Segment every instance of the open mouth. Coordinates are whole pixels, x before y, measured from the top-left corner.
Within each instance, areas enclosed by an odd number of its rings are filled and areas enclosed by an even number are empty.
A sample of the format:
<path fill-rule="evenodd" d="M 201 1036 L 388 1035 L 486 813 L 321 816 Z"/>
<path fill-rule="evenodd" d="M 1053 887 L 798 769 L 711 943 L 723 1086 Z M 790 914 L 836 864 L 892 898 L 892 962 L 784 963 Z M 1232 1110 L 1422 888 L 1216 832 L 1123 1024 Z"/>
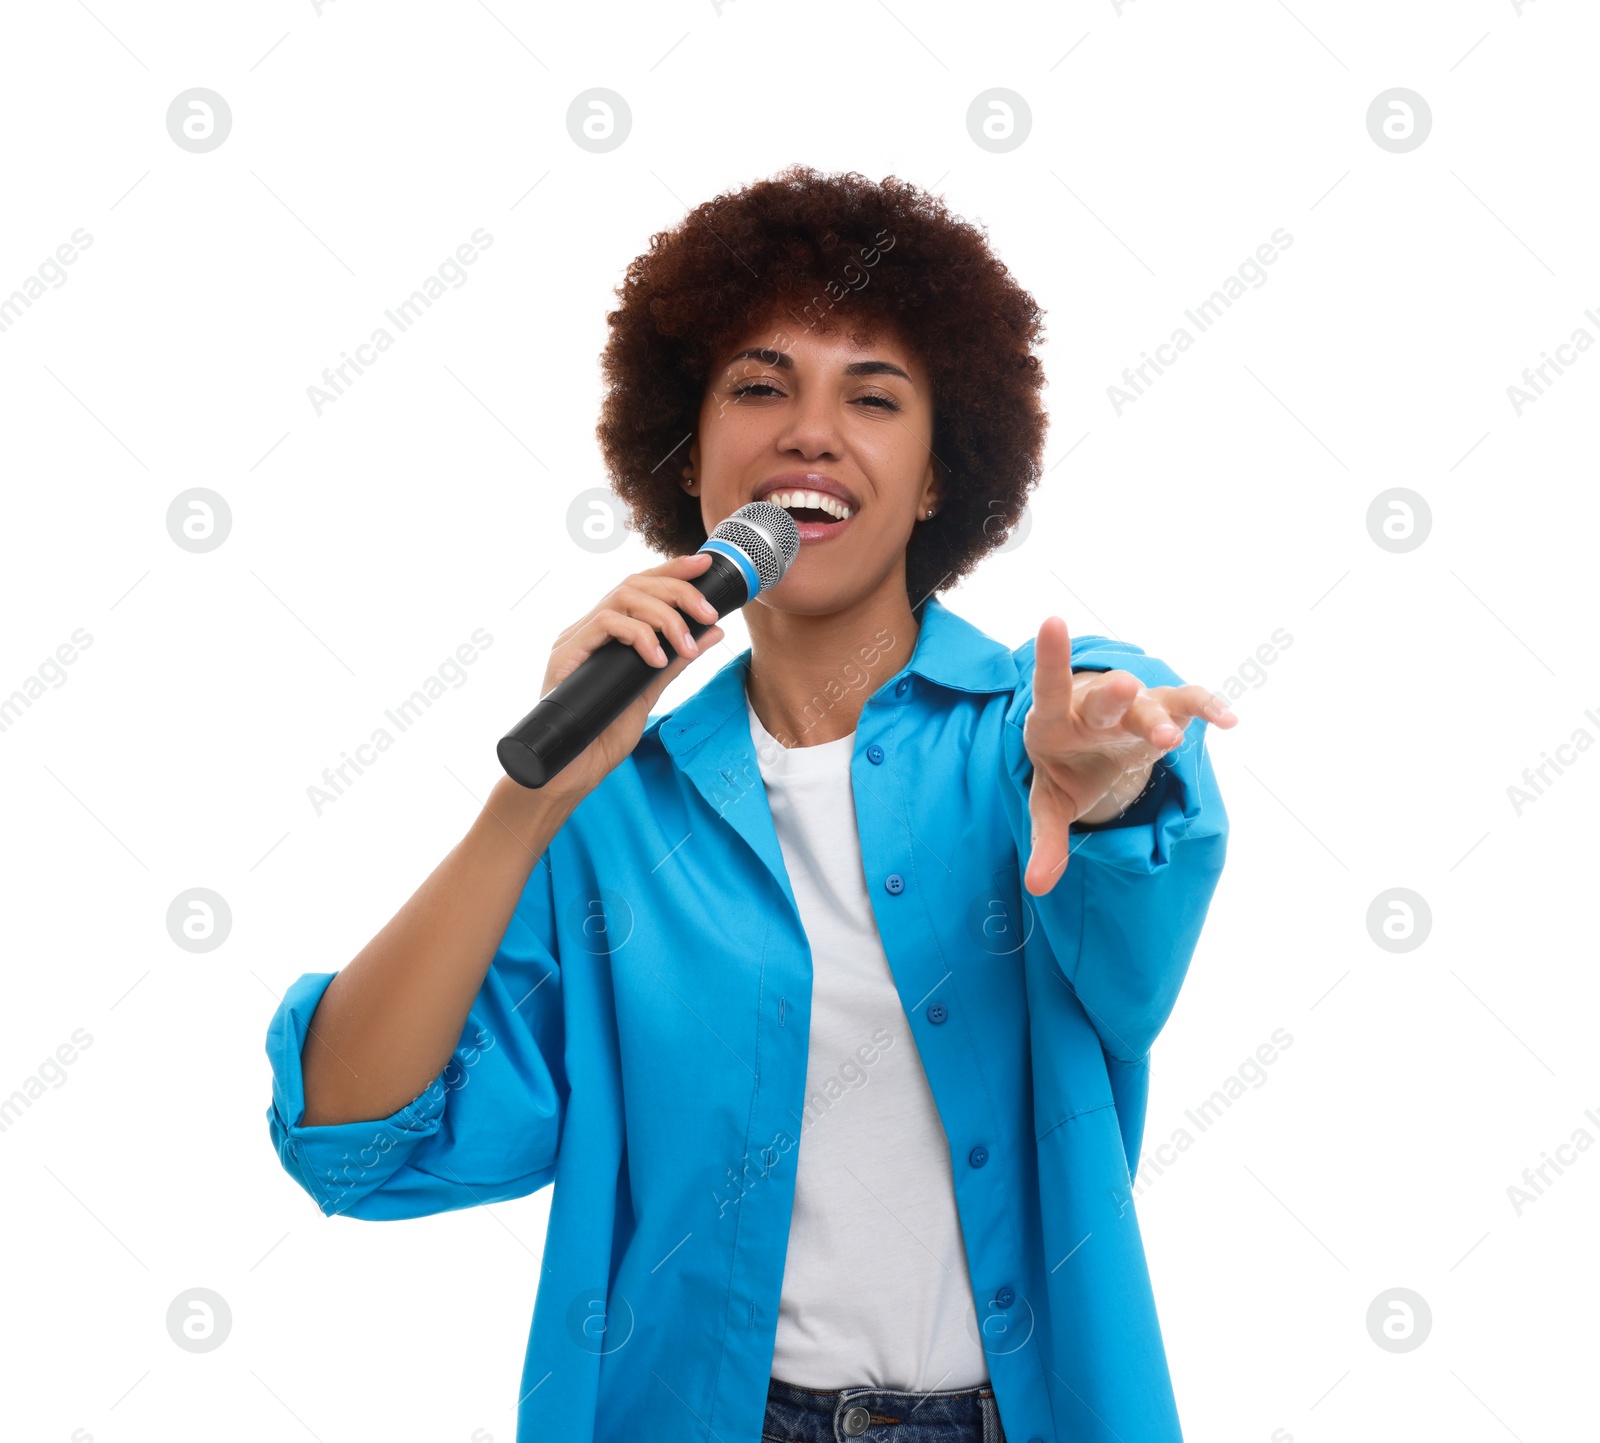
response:
<path fill-rule="evenodd" d="M 779 505 L 790 512 L 798 525 L 833 525 L 850 519 L 853 513 L 850 507 L 833 496 L 813 491 L 791 490 L 774 492 L 763 498 L 768 502 Z"/>

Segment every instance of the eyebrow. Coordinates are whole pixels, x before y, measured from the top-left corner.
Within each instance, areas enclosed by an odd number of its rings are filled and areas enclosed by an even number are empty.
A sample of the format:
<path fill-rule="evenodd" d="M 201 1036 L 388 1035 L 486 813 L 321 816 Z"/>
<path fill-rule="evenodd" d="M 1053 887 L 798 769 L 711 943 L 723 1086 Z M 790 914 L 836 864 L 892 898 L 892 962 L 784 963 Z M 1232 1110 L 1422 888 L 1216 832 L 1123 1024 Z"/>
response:
<path fill-rule="evenodd" d="M 780 369 L 794 370 L 794 361 L 789 355 L 769 348 L 756 347 L 747 349 L 730 358 L 729 365 L 746 358 L 753 358 Z M 852 363 L 846 366 L 843 374 L 850 376 L 889 374 L 900 376 L 910 382 L 911 378 L 906 371 L 890 362 L 881 360 L 871 360 Z"/>

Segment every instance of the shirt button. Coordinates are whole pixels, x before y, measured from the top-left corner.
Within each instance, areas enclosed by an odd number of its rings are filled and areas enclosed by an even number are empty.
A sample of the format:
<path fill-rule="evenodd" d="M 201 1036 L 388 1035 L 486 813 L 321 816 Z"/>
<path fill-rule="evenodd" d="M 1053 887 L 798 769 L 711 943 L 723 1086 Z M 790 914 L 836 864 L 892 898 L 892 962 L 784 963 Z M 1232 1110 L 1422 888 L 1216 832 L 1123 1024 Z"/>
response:
<path fill-rule="evenodd" d="M 842 1421 L 842 1430 L 846 1436 L 856 1437 L 865 1433 L 870 1423 L 870 1414 L 867 1408 L 856 1404 L 845 1411 Z"/>
<path fill-rule="evenodd" d="M 866 755 L 870 763 L 877 765 L 881 764 L 884 758 L 884 752 L 882 747 L 877 744 L 871 744 L 866 751 Z"/>
<path fill-rule="evenodd" d="M 942 1024 L 947 1019 L 948 1011 L 944 1004 L 936 1002 L 927 1007 L 927 1016 L 933 1024 Z"/>
<path fill-rule="evenodd" d="M 886 889 L 892 894 L 900 894 L 904 889 L 905 883 L 900 874 L 889 874 L 885 880 Z"/>
<path fill-rule="evenodd" d="M 896 695 L 904 695 L 910 687 L 910 677 L 902 677 L 896 685 Z"/>
<path fill-rule="evenodd" d="M 996 1293 L 995 1302 L 1002 1308 L 1009 1307 L 1015 1300 L 1015 1293 L 1010 1287 L 1003 1287 Z"/>
<path fill-rule="evenodd" d="M 981 1145 L 973 1148 L 969 1154 L 969 1163 L 974 1167 L 983 1167 L 987 1161 L 989 1156 L 986 1148 Z"/>

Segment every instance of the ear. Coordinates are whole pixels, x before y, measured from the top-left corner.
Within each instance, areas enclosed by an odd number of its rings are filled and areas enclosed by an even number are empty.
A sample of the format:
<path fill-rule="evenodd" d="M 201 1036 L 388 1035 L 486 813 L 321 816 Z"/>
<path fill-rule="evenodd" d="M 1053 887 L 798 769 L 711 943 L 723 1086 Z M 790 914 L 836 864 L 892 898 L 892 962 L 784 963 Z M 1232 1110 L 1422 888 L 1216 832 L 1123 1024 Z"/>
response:
<path fill-rule="evenodd" d="M 918 511 L 919 518 L 925 519 L 930 508 L 936 513 L 942 504 L 943 494 L 943 480 L 935 460 L 930 456 L 922 481 Z"/>
<path fill-rule="evenodd" d="M 698 435 L 692 439 L 688 452 L 688 459 L 682 469 L 680 483 L 685 491 L 691 495 L 697 494 L 700 482 L 700 451 Z"/>

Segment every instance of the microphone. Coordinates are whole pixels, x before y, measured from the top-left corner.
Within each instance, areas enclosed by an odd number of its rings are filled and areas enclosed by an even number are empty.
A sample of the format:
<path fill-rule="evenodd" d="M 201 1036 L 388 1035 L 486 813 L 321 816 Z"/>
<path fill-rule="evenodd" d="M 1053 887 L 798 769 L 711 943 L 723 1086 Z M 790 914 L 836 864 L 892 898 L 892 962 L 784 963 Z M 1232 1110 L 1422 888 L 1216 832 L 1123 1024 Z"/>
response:
<path fill-rule="evenodd" d="M 497 756 L 507 775 L 526 788 L 540 788 L 579 755 L 664 670 L 646 661 L 632 644 L 612 637 L 548 692 L 528 714 L 497 743 Z M 800 540 L 797 525 L 787 509 L 760 501 L 746 504 L 719 523 L 699 550 L 712 554 L 711 564 L 698 576 L 687 581 L 713 604 L 719 619 L 781 581 L 798 554 Z M 715 623 L 685 616 L 690 633 L 697 641 Z M 670 661 L 678 654 L 665 635 L 657 630 L 655 637 Z"/>

